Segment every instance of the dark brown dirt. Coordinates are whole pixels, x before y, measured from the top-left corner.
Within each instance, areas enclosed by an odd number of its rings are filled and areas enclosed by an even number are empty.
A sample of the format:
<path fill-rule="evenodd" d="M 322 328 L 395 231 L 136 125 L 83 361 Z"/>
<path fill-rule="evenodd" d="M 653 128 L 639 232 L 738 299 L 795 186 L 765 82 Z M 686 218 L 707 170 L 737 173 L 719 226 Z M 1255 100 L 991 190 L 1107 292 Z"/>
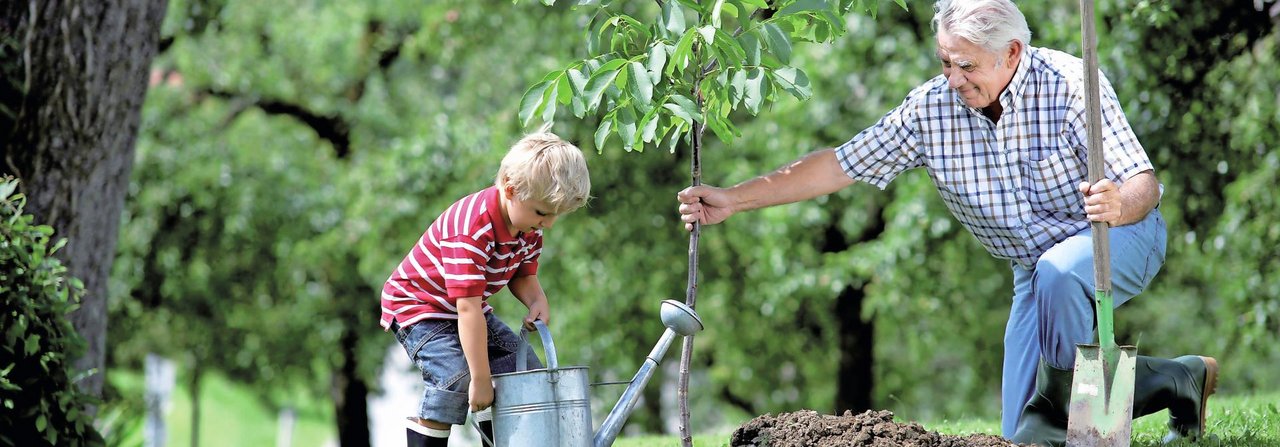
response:
<path fill-rule="evenodd" d="M 966 436 L 944 435 L 928 431 L 916 423 L 894 423 L 892 411 L 867 411 L 856 416 L 847 411 L 841 416 L 821 414 L 809 409 L 796 412 L 775 415 L 768 414 L 754 418 L 741 426 L 733 434 L 729 445 L 735 447 L 843 447 L 852 446 L 885 447 L 1005 447 L 1017 445 L 997 436 L 978 434 Z"/>

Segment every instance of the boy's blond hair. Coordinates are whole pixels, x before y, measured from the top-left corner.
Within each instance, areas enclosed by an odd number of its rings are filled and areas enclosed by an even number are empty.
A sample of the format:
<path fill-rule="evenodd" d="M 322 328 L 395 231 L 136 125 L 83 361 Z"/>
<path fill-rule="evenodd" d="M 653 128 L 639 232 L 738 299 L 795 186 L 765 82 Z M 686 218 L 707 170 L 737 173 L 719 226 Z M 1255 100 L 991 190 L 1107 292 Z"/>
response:
<path fill-rule="evenodd" d="M 515 198 L 519 200 L 542 200 L 554 209 L 549 212 L 560 214 L 571 212 L 584 205 L 590 195 L 590 179 L 585 159 L 579 148 L 550 132 L 539 132 L 527 135 L 513 145 L 502 161 L 496 177 L 496 184 L 500 190 L 510 186 L 515 189 Z"/>

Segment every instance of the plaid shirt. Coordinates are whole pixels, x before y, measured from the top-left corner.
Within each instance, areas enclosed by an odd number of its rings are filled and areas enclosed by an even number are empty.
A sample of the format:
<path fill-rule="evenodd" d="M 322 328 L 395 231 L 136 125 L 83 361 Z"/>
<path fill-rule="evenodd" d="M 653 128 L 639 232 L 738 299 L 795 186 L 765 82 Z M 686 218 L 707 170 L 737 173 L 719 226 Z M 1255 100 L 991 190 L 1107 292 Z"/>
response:
<path fill-rule="evenodd" d="M 849 177 L 884 189 L 892 179 L 907 169 L 925 166 L 948 208 L 995 257 L 1009 259 L 1029 269 L 1048 248 L 1089 227 L 1078 185 L 1087 178 L 1086 121 L 1082 60 L 1066 53 L 1028 46 L 1008 86 L 998 97 L 1004 109 L 998 123 L 993 123 L 978 110 L 967 106 L 941 75 L 913 90 L 900 106 L 835 150 L 842 167 Z M 1124 116 L 1111 84 L 1102 76 L 1100 82 L 1106 177 L 1118 183 L 1153 167 Z"/>

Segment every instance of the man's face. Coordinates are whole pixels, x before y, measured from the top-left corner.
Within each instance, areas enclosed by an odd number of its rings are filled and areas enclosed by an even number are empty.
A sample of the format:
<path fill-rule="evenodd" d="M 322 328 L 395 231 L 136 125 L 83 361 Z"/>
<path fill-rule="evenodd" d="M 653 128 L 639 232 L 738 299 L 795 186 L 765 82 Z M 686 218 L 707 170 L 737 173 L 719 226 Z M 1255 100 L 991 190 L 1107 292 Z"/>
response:
<path fill-rule="evenodd" d="M 1004 50 L 1002 62 L 999 54 L 993 53 L 965 39 L 951 35 L 944 30 L 939 30 L 937 34 L 937 56 L 941 63 L 950 88 L 955 89 L 968 106 L 976 108 L 985 108 L 998 100 L 999 95 L 1008 84 L 1016 70 L 1021 49 L 1021 43 L 1016 41 Z"/>

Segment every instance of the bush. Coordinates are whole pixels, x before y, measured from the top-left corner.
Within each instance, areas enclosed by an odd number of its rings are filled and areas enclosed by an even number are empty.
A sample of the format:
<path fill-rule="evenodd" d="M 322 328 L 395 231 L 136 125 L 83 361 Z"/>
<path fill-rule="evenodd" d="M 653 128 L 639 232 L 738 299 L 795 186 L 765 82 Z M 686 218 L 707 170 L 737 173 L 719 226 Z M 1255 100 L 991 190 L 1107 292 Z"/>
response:
<path fill-rule="evenodd" d="M 23 214 L 25 196 L 15 193 L 19 181 L 10 177 L 0 178 L 0 301 L 0 405 L 0 445 L 10 446 L 47 444 L 64 446 L 101 445 L 102 440 L 85 408 L 99 402 L 76 388 L 70 363 L 84 352 L 85 342 L 74 330 L 67 315 L 77 308 L 84 288 L 79 280 L 67 276 L 67 268 L 52 255 L 66 243 L 65 238 L 50 245 L 53 229 L 46 225 L 35 225 L 33 216 Z"/>

